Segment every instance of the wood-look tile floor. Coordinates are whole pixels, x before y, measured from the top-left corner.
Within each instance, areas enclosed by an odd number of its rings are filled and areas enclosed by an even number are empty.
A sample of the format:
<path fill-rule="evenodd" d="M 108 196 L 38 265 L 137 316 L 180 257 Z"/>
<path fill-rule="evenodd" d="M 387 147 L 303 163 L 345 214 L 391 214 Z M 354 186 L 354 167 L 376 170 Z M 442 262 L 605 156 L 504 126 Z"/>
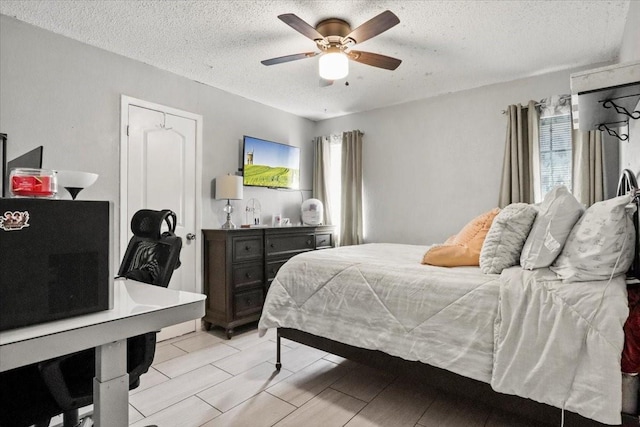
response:
<path fill-rule="evenodd" d="M 275 369 L 275 329 L 260 339 L 254 326 L 238 333 L 230 340 L 225 340 L 222 330 L 202 331 L 158 343 L 153 366 L 141 379 L 140 387 L 130 392 L 129 426 L 140 427 L 152 424 L 162 427 L 215 427 L 219 426 L 256 427 L 329 427 L 336 426 L 359 427 L 432 427 L 482 426 L 491 427 L 523 427 L 537 424 L 430 388 L 406 378 L 394 376 L 288 340 L 283 340 L 282 355 L 283 368 L 279 373 Z"/>

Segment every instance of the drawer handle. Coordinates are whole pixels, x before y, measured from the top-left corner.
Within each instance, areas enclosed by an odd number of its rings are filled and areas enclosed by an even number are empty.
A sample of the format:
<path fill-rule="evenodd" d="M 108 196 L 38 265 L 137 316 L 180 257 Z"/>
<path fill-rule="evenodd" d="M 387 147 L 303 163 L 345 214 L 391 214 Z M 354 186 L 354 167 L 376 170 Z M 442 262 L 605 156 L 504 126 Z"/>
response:
<path fill-rule="evenodd" d="M 310 239 L 306 241 L 306 243 L 309 247 L 310 246 L 312 242 Z"/>
<path fill-rule="evenodd" d="M 275 244 L 273 243 L 271 243 L 270 246 L 271 248 L 275 248 Z"/>
<path fill-rule="evenodd" d="M 327 241 L 324 239 L 319 242 L 319 246 L 326 244 Z"/>
<path fill-rule="evenodd" d="M 277 273 L 276 272 L 276 269 L 274 268 L 273 268 L 269 271 L 273 274 Z"/>
<path fill-rule="evenodd" d="M 246 304 L 249 305 L 253 304 L 252 303 L 252 300 L 249 298 L 246 299 Z"/>
<path fill-rule="evenodd" d="M 245 246 L 245 251 L 250 251 L 251 247 L 248 245 Z"/>
<path fill-rule="evenodd" d="M 249 273 L 247 273 L 245 274 L 246 278 L 251 278 L 251 274 Z"/>

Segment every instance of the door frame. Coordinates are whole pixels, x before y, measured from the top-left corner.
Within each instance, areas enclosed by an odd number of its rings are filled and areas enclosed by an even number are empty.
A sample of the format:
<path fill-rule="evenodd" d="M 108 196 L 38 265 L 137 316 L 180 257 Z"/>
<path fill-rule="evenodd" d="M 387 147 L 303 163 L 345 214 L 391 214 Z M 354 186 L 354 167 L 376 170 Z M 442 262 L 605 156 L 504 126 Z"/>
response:
<path fill-rule="evenodd" d="M 163 112 L 196 121 L 195 174 L 195 228 L 196 242 L 200 242 L 202 238 L 202 217 L 202 152 L 203 130 L 203 119 L 201 115 L 146 101 L 122 94 L 121 98 L 120 165 L 120 205 L 119 232 L 120 240 L 118 261 L 122 258 L 128 244 L 127 236 L 129 224 L 127 217 L 128 197 L 128 149 L 127 145 L 128 139 L 127 131 L 129 106 L 135 106 Z M 200 243 L 196 243 L 195 266 L 195 286 L 196 292 L 202 293 L 202 247 Z"/>

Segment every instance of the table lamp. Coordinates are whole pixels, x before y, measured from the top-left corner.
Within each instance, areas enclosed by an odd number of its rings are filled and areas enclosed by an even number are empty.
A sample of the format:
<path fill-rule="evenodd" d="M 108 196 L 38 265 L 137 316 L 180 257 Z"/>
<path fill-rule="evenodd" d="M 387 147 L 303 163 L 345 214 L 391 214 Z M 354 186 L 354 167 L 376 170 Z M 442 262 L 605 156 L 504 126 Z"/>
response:
<path fill-rule="evenodd" d="M 216 199 L 227 199 L 227 204 L 224 209 L 227 215 L 226 222 L 220 227 L 223 229 L 235 229 L 236 225 L 231 220 L 231 215 L 233 211 L 233 207 L 230 203 L 230 200 L 241 200 L 243 197 L 243 180 L 242 176 L 229 175 L 218 176 L 216 179 Z"/>
<path fill-rule="evenodd" d="M 80 171 L 58 170 L 56 175 L 57 177 L 57 183 L 59 187 L 64 187 L 70 194 L 73 200 L 75 200 L 79 192 L 95 183 L 98 177 L 98 174 Z"/>

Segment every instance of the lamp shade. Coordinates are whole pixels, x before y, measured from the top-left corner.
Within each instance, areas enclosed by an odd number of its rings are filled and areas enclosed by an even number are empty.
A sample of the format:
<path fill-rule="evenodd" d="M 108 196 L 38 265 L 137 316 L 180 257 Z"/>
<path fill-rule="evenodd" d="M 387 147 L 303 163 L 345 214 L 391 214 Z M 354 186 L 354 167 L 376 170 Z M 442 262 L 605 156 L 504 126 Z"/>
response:
<path fill-rule="evenodd" d="M 241 176 L 229 175 L 224 175 L 216 178 L 216 199 L 228 199 L 239 200 L 243 198 L 243 180 Z"/>
<path fill-rule="evenodd" d="M 330 80 L 336 80 L 341 79 L 347 76 L 349 71 L 348 62 L 348 57 L 343 52 L 330 52 L 322 55 L 319 60 L 319 74 L 323 79 Z"/>
<path fill-rule="evenodd" d="M 64 187 L 69 193 L 74 200 L 75 200 L 80 191 L 92 185 L 97 180 L 98 174 L 87 172 L 63 170 L 57 170 L 57 183 L 59 187 Z"/>
<path fill-rule="evenodd" d="M 57 181 L 59 186 L 67 187 L 84 188 L 91 186 L 98 179 L 98 174 L 80 171 L 58 170 L 57 173 Z"/>

